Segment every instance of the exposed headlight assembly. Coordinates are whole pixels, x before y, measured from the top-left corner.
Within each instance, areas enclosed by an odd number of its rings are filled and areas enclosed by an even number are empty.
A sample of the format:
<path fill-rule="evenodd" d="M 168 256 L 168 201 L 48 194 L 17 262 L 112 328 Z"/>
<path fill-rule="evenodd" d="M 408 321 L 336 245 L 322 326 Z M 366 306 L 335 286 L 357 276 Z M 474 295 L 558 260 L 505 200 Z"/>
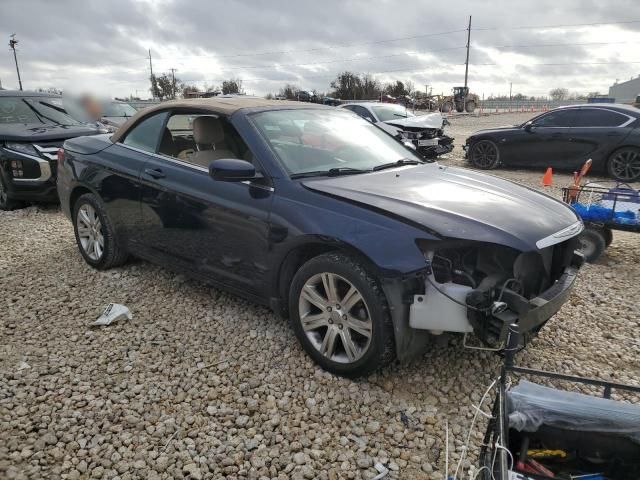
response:
<path fill-rule="evenodd" d="M 32 144 L 26 143 L 8 142 L 5 143 L 5 147 L 10 150 L 28 155 L 36 156 L 38 155 L 35 149 Z"/>

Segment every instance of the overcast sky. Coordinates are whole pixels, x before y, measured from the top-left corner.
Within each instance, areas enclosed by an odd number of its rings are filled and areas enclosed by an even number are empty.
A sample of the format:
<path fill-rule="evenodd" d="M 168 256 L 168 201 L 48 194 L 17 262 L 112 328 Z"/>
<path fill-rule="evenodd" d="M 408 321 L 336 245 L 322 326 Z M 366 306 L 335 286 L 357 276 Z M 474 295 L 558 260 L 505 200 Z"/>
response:
<path fill-rule="evenodd" d="M 373 73 L 381 82 L 410 79 L 417 87 L 432 86 L 435 93 L 449 92 L 453 85 L 463 85 L 467 19 L 473 15 L 469 75 L 471 90 L 481 95 L 508 94 L 511 81 L 514 94 L 543 95 L 556 86 L 582 93 L 597 91 L 605 93 L 615 80 L 625 81 L 640 74 L 640 0 L 539 0 L 526 2 L 510 0 L 476 1 L 301 1 L 227 1 L 203 0 L 178 1 L 116 0 L 92 1 L 2 0 L 0 7 L 0 40 L 4 46 L 0 60 L 0 79 L 4 88 L 18 88 L 12 53 L 7 44 L 11 33 L 17 33 L 19 59 L 24 89 L 54 87 L 113 96 L 149 96 L 149 74 L 148 49 L 152 52 L 154 72 L 158 74 L 177 68 L 176 77 L 200 87 L 219 85 L 224 78 L 240 77 L 247 93 L 259 95 L 275 92 L 287 82 L 304 89 L 329 90 L 330 81 L 342 70 Z M 604 23 L 624 23 L 552 28 L 546 26 Z"/>

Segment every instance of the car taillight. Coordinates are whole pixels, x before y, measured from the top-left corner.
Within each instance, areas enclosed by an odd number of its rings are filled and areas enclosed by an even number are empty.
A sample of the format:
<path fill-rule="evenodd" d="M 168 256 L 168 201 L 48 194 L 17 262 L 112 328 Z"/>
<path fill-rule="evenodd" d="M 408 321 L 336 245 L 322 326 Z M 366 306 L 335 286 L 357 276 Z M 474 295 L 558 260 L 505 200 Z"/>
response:
<path fill-rule="evenodd" d="M 58 165 L 61 165 L 64 161 L 64 153 L 65 153 L 63 148 L 59 148 L 57 151 L 57 157 Z"/>

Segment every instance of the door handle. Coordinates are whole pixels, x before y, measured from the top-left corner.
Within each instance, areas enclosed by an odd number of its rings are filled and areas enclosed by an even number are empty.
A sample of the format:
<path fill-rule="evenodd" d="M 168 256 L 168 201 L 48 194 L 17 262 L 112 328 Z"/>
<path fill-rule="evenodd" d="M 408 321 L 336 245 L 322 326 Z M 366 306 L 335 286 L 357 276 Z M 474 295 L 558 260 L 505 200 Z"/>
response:
<path fill-rule="evenodd" d="M 159 179 L 167 177 L 161 169 L 154 169 L 148 168 L 144 170 L 144 173 L 150 176 L 155 179 Z"/>
<path fill-rule="evenodd" d="M 562 133 L 554 133 L 550 136 L 553 138 L 558 138 L 562 136 Z"/>

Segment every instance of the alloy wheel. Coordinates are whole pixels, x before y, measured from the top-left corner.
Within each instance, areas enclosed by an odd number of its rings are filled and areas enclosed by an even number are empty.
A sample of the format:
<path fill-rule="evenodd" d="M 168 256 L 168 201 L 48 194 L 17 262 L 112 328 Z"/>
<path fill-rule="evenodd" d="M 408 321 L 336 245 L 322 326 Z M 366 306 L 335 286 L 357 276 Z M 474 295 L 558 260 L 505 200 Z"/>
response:
<path fill-rule="evenodd" d="M 79 241 L 86 255 L 92 260 L 97 261 L 101 259 L 104 251 L 104 236 L 100 219 L 94 207 L 86 203 L 79 207 L 77 215 L 76 223 Z"/>
<path fill-rule="evenodd" d="M 624 181 L 632 181 L 640 178 L 640 151 L 633 149 L 622 149 L 611 158 L 611 173 L 616 179 Z"/>
<path fill-rule="evenodd" d="M 371 342 L 373 331 L 373 324 L 369 309 L 362 295 L 352 283 L 339 275 L 325 272 L 314 275 L 305 283 L 300 293 L 298 305 L 300 322 L 303 330 L 312 345 L 319 352 L 326 358 L 337 363 L 353 363 L 362 357 L 367 351 Z"/>
<path fill-rule="evenodd" d="M 492 167 L 498 162 L 498 151 L 496 146 L 491 141 L 481 141 L 473 147 L 472 156 L 472 163 L 479 168 L 483 168 L 487 169 Z"/>

